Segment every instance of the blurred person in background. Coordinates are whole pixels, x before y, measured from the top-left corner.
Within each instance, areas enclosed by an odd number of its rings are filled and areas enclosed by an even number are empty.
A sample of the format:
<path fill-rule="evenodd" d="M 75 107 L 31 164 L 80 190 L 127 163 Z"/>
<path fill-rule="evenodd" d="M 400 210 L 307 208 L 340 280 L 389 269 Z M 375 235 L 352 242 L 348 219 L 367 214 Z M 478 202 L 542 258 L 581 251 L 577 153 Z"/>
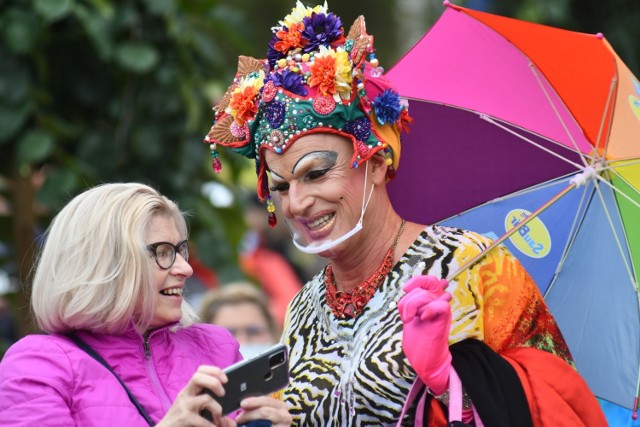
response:
<path fill-rule="evenodd" d="M 269 231 L 269 239 L 265 238 L 267 232 L 264 219 L 263 210 L 253 197 L 248 200 L 244 210 L 244 218 L 247 226 L 238 248 L 238 267 L 243 276 L 258 284 L 267 299 L 270 312 L 279 326 L 283 324 L 287 306 L 291 300 L 302 287 L 301 271 L 296 260 L 292 260 L 289 256 L 291 244 L 281 235 L 289 236 L 285 227 Z M 217 290 L 222 286 L 215 270 L 205 265 L 192 253 L 189 262 L 193 269 L 194 273 L 187 281 L 185 298 L 194 307 L 203 307 L 203 299 L 209 294 L 215 295 Z M 308 257 L 307 260 L 316 257 Z"/>
<path fill-rule="evenodd" d="M 213 269 L 203 263 L 197 256 L 196 248 L 190 246 L 190 256 L 189 263 L 193 271 L 193 275 L 186 281 L 184 297 L 191 307 L 200 307 L 204 296 L 211 290 L 218 289 L 220 285 L 217 272 Z"/>
<path fill-rule="evenodd" d="M 218 290 L 213 290 L 204 296 L 200 310 L 200 317 L 201 321 L 221 326 L 230 331 L 240 344 L 240 351 L 244 358 L 249 358 L 258 354 L 275 344 L 279 339 L 281 326 L 273 316 L 268 297 L 256 286 L 248 282 L 234 282 L 222 286 Z"/>
<path fill-rule="evenodd" d="M 290 255 L 292 245 L 289 240 L 285 241 L 283 236 L 289 236 L 286 227 L 278 227 L 267 231 L 263 208 L 253 199 L 246 207 L 245 218 L 248 228 L 243 237 L 239 252 L 239 261 L 240 267 L 244 274 L 259 284 L 268 298 L 271 311 L 279 325 L 283 325 L 287 306 L 292 299 L 302 287 L 301 273 Z"/>

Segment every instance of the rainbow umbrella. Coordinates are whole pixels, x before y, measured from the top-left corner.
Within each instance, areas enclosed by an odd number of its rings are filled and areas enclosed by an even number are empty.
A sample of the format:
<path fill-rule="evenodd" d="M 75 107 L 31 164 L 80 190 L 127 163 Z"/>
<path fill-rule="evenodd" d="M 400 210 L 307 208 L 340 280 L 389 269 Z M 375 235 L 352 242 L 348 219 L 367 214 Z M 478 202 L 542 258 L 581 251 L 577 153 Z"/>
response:
<path fill-rule="evenodd" d="M 581 374 L 604 404 L 636 411 L 640 373 L 640 318 L 638 284 L 640 252 L 640 84 L 602 35 L 584 34 L 503 17 L 459 7 L 445 2 L 445 12 L 424 36 L 386 75 L 398 85 L 400 95 L 409 99 L 409 111 L 415 120 L 408 136 L 404 139 L 400 173 L 388 186 L 393 204 L 403 217 L 420 222 L 453 225 L 492 235 L 518 257 L 535 279 L 560 326 Z"/>

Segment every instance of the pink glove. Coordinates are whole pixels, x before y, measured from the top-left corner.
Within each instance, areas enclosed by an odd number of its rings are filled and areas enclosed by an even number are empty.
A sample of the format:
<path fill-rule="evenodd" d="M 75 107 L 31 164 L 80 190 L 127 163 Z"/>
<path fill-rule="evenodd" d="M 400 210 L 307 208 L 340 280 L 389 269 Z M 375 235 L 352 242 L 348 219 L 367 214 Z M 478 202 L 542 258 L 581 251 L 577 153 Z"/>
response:
<path fill-rule="evenodd" d="M 444 291 L 448 285 L 447 281 L 432 275 L 414 277 L 407 281 L 403 288 L 406 293 L 401 299 L 398 306 L 400 316 L 403 322 L 403 339 L 402 344 L 404 352 L 419 377 L 434 394 L 438 395 L 444 393 L 448 388 L 448 384 L 452 358 L 449 350 L 448 341 L 452 316 L 449 302 L 452 298 L 450 294 Z"/>

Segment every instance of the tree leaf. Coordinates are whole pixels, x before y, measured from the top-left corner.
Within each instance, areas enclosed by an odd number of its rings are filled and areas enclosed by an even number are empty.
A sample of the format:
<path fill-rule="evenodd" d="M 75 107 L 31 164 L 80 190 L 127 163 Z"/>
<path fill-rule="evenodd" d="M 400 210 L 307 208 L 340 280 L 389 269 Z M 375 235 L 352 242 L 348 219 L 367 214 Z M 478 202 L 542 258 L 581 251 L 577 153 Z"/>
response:
<path fill-rule="evenodd" d="M 79 4 L 74 9 L 75 16 L 83 27 L 101 59 L 106 60 L 110 58 L 113 53 L 113 41 L 110 33 L 108 24 L 114 15 L 113 10 L 108 8 L 108 4 L 103 7 L 100 6 L 102 2 L 98 2 L 94 9 Z"/>
<path fill-rule="evenodd" d="M 39 129 L 35 129 L 28 132 L 19 140 L 17 150 L 17 159 L 20 165 L 25 164 L 29 164 L 39 162 L 47 158 L 53 150 L 54 146 L 54 139 L 50 133 Z"/>
<path fill-rule="evenodd" d="M 175 0 L 146 0 L 145 2 L 150 12 L 160 15 L 165 15 L 174 14 L 176 11 L 177 5 Z"/>
<path fill-rule="evenodd" d="M 0 98 L 3 104 L 10 104 L 14 105 L 25 102 L 29 94 L 30 82 L 29 75 L 25 67 L 22 67 L 14 61 L 3 59 L 0 64 Z"/>
<path fill-rule="evenodd" d="M 33 5 L 34 9 L 47 21 L 55 21 L 66 17 L 70 12 L 74 4 L 74 0 L 34 0 Z"/>
<path fill-rule="evenodd" d="M 55 168 L 50 171 L 45 182 L 38 192 L 37 196 L 37 200 L 47 206 L 54 212 L 61 206 L 70 200 L 71 195 L 77 194 L 79 183 L 78 176 L 71 170 L 60 168 Z"/>
<path fill-rule="evenodd" d="M 104 18 L 111 19 L 115 13 L 114 8 L 118 7 L 122 7 L 122 5 L 117 5 L 112 4 L 109 0 L 89 0 L 88 3 L 92 4 L 93 8 L 95 8 Z"/>
<path fill-rule="evenodd" d="M 27 53 L 33 49 L 41 29 L 41 26 L 35 16 L 18 9 L 10 9 L 4 18 L 5 22 L 4 28 L 2 28 L 4 38 L 7 45 L 13 52 L 20 54 Z"/>
<path fill-rule="evenodd" d="M 116 58 L 118 62 L 123 68 L 139 73 L 143 73 L 152 69 L 158 62 L 159 56 L 156 49 L 149 44 L 137 42 L 125 42 L 118 46 L 116 52 Z"/>
<path fill-rule="evenodd" d="M 31 111 L 31 105 L 28 101 L 18 106 L 0 105 L 0 144 L 8 140 L 23 126 Z"/>

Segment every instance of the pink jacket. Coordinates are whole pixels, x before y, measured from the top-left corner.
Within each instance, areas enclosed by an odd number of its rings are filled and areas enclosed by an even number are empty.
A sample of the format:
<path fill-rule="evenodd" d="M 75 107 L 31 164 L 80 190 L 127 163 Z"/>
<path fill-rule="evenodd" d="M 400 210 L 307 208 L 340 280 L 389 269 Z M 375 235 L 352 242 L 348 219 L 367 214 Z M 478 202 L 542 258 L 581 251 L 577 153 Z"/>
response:
<path fill-rule="evenodd" d="M 20 340 L 9 349 L 0 364 L 0 425 L 5 426 L 108 426 L 125 427 L 148 426 L 131 402 L 123 388 L 111 373 L 66 337 L 57 335 L 31 335 Z M 166 413 L 179 392 L 185 385 L 199 366 L 205 364 L 226 367 L 241 359 L 237 342 L 229 332 L 217 326 L 202 324 L 170 331 L 170 325 L 153 331 L 146 340 L 133 328 L 124 335 L 99 335 L 79 331 L 78 335 L 106 360 L 128 387 L 154 421 L 159 422 Z"/>

